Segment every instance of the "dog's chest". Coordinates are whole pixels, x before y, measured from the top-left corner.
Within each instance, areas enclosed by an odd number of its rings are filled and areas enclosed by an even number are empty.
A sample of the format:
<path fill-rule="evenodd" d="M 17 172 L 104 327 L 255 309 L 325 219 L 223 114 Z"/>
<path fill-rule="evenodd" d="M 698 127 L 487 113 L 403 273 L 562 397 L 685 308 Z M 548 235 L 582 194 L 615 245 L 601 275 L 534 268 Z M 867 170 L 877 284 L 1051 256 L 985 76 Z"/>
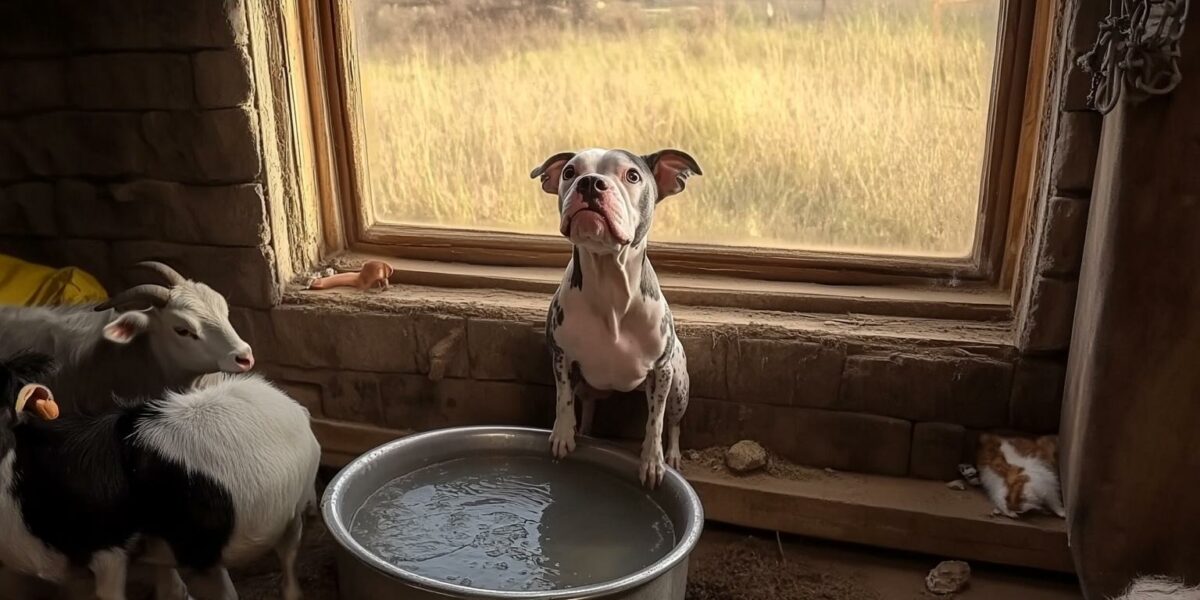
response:
<path fill-rule="evenodd" d="M 577 291 L 560 295 L 559 301 L 562 309 L 562 320 L 555 328 L 553 334 L 555 341 L 571 362 L 577 363 L 584 379 L 591 387 L 602 390 L 630 391 L 641 385 L 658 359 L 662 356 L 667 344 L 667 329 L 662 326 L 667 308 L 662 302 L 638 302 L 625 314 L 617 317 L 611 312 L 598 311 Z"/>

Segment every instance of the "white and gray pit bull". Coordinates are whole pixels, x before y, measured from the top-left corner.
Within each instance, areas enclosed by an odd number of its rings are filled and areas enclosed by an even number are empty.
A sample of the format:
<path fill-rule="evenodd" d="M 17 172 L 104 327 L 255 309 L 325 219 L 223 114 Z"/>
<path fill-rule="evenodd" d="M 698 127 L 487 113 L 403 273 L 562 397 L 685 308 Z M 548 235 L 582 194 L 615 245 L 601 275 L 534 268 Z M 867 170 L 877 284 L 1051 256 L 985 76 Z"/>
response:
<path fill-rule="evenodd" d="M 647 255 L 647 237 L 657 202 L 683 191 L 687 177 L 703 174 L 695 160 L 681 150 L 664 150 L 643 157 L 623 150 L 589 149 L 577 153 L 565 152 L 550 157 L 530 175 L 541 180 L 543 190 L 559 197 L 560 232 L 574 244 L 573 255 L 549 309 L 546 329 L 557 387 L 556 417 L 550 440 L 553 454 L 561 459 L 574 449 L 576 429 L 575 400 L 581 401 L 583 435 L 589 433 L 596 399 L 612 392 L 645 389 L 649 411 L 641 457 L 640 477 L 644 485 L 655 487 L 661 483 L 668 466 L 680 466 L 679 424 L 688 404 L 690 383 L 684 350 L 676 336 L 673 319 Z M 669 418 L 668 450 L 664 459 L 662 439 L 665 418 Z"/>

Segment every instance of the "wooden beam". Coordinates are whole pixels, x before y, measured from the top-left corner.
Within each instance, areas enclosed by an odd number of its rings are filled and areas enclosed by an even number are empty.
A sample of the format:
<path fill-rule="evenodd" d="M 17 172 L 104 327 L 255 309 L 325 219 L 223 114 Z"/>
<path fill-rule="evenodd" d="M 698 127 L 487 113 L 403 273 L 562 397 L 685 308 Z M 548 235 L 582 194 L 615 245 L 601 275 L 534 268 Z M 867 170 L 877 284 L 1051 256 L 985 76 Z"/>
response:
<path fill-rule="evenodd" d="M 685 474 L 701 497 L 708 519 L 736 525 L 880 547 L 931 554 L 942 557 L 979 561 L 1069 573 L 1073 570 L 1063 520 L 1038 516 L 1017 520 L 989 516 L 992 508 L 981 492 L 974 490 L 957 491 L 948 489 L 943 482 L 845 473 L 799 481 L 759 477 L 738 479 L 685 465 Z"/>
<path fill-rule="evenodd" d="M 1136 577 L 1161 574 L 1200 584 L 1200 448 L 1194 438 L 1200 418 L 1200 212 L 1200 111 L 1200 31 L 1189 30 L 1179 46 L 1181 81 L 1171 94 L 1139 100 L 1119 69 L 1110 85 L 1125 86 L 1124 95 L 1104 120 L 1092 191 L 1064 395 L 1061 460 L 1070 534 L 1081 585 L 1086 598 L 1108 598 L 1120 593 Z M 1103 15 L 1103 4 L 1079 3 Z"/>

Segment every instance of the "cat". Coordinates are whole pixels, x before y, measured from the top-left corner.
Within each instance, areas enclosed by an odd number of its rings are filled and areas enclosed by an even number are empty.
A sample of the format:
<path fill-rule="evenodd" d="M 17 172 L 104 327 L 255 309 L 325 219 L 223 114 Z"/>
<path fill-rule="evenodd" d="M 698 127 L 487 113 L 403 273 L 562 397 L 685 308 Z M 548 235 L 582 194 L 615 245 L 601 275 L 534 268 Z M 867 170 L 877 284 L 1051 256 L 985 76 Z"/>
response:
<path fill-rule="evenodd" d="M 1043 510 L 1065 518 L 1065 512 L 1062 504 L 1057 466 L 1057 436 L 1044 436 L 1033 439 L 1014 437 L 1004 437 L 985 433 L 980 436 L 977 459 L 980 481 L 996 509 L 993 514 L 1000 514 L 1014 519 L 1027 512 L 1035 510 Z"/>

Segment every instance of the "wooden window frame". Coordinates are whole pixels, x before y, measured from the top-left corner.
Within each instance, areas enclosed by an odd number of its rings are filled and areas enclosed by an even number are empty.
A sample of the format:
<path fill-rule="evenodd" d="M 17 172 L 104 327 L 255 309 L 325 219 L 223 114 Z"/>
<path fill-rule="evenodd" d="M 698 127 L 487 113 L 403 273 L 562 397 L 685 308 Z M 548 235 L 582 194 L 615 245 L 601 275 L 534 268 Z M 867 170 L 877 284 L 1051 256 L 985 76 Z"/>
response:
<path fill-rule="evenodd" d="M 660 273 L 814 284 L 971 289 L 998 292 L 1010 292 L 1018 272 L 1028 210 L 1041 156 L 1040 128 L 1047 94 L 1049 50 L 1057 2 L 1030 0 L 1001 0 L 1001 16 L 974 246 L 966 258 L 948 258 L 654 242 L 649 251 Z M 350 0 L 299 0 L 299 23 L 314 126 L 313 144 L 319 173 L 324 248 L 426 261 L 509 267 L 563 267 L 569 256 L 569 242 L 557 236 L 380 223 L 374 220 L 369 195 L 366 159 L 364 138 Z"/>

